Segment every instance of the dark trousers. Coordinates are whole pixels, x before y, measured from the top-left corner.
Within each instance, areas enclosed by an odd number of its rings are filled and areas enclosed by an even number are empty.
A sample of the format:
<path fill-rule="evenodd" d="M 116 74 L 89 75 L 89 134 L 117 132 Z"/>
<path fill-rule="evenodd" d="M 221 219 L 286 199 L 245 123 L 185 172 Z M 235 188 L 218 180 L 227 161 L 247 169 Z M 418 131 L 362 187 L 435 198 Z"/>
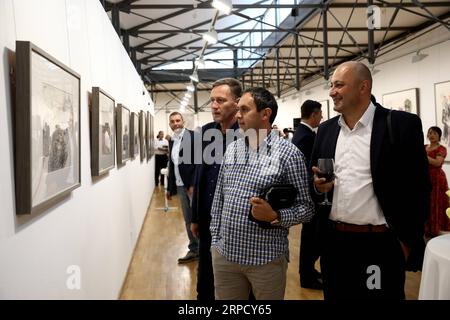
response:
<path fill-rule="evenodd" d="M 315 269 L 315 262 L 318 260 L 319 256 L 317 240 L 317 224 L 314 218 L 311 222 L 305 223 L 302 224 L 299 260 L 299 266 L 300 280 L 303 282 L 312 281 L 316 279 L 318 273 Z"/>
<path fill-rule="evenodd" d="M 168 159 L 167 155 L 160 155 L 156 154 L 155 157 L 155 186 L 158 186 L 159 182 L 160 182 L 163 187 L 164 185 L 164 175 L 161 175 L 160 172 L 162 168 L 166 168 L 167 166 Z"/>
<path fill-rule="evenodd" d="M 199 224 L 200 231 L 199 229 L 200 236 L 199 245 L 199 255 L 197 275 L 197 299 L 203 301 L 211 301 L 215 300 L 214 274 L 213 273 L 211 250 L 211 235 L 209 229 L 209 222 L 206 223 L 202 221 Z"/>
<path fill-rule="evenodd" d="M 392 232 L 368 233 L 338 232 L 329 228 L 323 235 L 321 253 L 321 266 L 324 288 L 324 296 L 326 300 L 349 299 L 404 299 L 405 267 L 405 259 L 399 242 Z"/>

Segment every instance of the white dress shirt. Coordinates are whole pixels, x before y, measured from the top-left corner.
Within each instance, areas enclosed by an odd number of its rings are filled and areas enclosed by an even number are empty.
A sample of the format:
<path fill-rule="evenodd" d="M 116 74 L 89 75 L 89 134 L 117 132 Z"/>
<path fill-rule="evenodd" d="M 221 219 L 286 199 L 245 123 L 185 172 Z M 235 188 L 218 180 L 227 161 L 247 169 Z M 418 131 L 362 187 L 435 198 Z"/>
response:
<path fill-rule="evenodd" d="M 336 221 L 360 225 L 367 225 L 365 224 L 377 225 L 386 224 L 385 218 L 374 192 L 372 176 L 371 177 L 370 146 L 375 108 L 372 101 L 366 111 L 361 118 L 356 124 L 352 130 L 348 127 L 341 115 L 338 122 L 341 127 L 337 142 L 335 154 L 335 173 L 336 177 L 333 195 L 333 202 L 330 214 L 330 219 Z"/>
<path fill-rule="evenodd" d="M 168 152 L 159 149 L 165 147 L 166 147 L 170 146 L 169 145 L 168 141 L 164 138 L 160 139 L 162 140 L 156 139 L 155 142 L 155 154 L 160 155 L 164 155 Z"/>
<path fill-rule="evenodd" d="M 184 186 L 184 184 L 181 178 L 178 167 L 179 161 L 179 155 L 182 138 L 185 131 L 185 127 L 178 134 L 176 133 L 175 132 L 172 138 L 174 142 L 172 148 L 171 156 L 174 164 L 174 170 L 176 182 L 177 187 L 178 186 Z"/>

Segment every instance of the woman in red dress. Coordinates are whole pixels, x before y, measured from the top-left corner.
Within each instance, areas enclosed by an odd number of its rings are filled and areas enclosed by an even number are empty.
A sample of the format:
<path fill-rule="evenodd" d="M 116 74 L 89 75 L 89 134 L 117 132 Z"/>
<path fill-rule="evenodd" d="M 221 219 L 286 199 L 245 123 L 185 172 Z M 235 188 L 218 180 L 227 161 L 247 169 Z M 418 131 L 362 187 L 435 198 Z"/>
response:
<path fill-rule="evenodd" d="M 433 237 L 439 235 L 441 231 L 450 231 L 450 220 L 446 215 L 446 210 L 449 206 L 449 199 L 445 192 L 449 189 L 445 173 L 442 169 L 443 164 L 447 154 L 446 148 L 439 143 L 442 133 L 441 128 L 434 126 L 429 128 L 427 135 L 430 144 L 425 146 L 428 157 L 430 178 L 432 185 L 431 200 L 430 213 L 425 227 L 426 235 L 429 237 Z"/>

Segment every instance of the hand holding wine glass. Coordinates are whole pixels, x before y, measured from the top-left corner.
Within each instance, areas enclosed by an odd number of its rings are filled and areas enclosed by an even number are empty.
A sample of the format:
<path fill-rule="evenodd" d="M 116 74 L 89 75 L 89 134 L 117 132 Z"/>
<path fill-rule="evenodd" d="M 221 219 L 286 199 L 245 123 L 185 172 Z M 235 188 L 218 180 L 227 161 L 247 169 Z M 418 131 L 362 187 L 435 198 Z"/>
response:
<path fill-rule="evenodd" d="M 318 166 L 312 168 L 316 176 L 314 180 L 314 183 L 317 189 L 325 194 L 325 198 L 323 202 L 319 203 L 321 205 L 331 205 L 332 203 L 328 200 L 327 193 L 332 189 L 334 182 L 335 177 L 334 172 L 334 159 L 330 158 L 322 158 L 318 160 Z"/>

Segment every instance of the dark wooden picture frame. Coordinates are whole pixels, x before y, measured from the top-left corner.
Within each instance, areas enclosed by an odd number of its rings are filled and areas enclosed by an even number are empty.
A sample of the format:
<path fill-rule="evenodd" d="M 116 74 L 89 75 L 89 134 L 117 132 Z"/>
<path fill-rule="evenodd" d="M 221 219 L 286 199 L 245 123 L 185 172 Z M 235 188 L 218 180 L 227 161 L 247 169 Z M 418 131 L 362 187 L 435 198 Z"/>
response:
<path fill-rule="evenodd" d="M 135 159 L 138 154 L 140 149 L 139 136 L 139 120 L 138 116 L 135 112 L 131 112 L 130 123 L 130 158 Z"/>
<path fill-rule="evenodd" d="M 118 104 L 116 110 L 116 116 L 117 122 L 116 126 L 117 138 L 117 161 L 118 165 L 125 165 L 126 161 L 130 159 L 130 129 L 129 131 L 130 125 L 130 110 L 121 104 Z"/>
<path fill-rule="evenodd" d="M 140 152 L 140 160 L 142 163 L 145 159 L 146 157 L 146 153 L 145 134 L 145 116 L 144 111 L 141 110 L 139 113 L 139 132 Z"/>
<path fill-rule="evenodd" d="M 152 114 L 150 114 L 150 157 L 153 157 L 155 154 L 155 142 L 154 125 L 154 118 Z"/>
<path fill-rule="evenodd" d="M 80 104 L 80 75 L 29 41 L 16 41 L 16 77 L 15 134 L 14 138 L 15 150 L 15 180 L 16 214 L 34 214 L 46 210 L 69 195 L 73 190 L 81 185 L 81 179 Z"/>
<path fill-rule="evenodd" d="M 146 125 L 145 126 L 145 132 L 146 150 L 146 156 L 147 161 L 149 161 L 151 157 L 151 143 L 150 139 L 151 131 L 150 112 L 148 111 L 146 111 L 145 116 L 145 121 Z"/>
<path fill-rule="evenodd" d="M 115 161 L 116 157 L 115 152 L 115 134 L 116 130 L 115 121 L 115 100 L 99 87 L 93 87 L 92 90 L 91 128 L 91 176 L 99 176 L 104 174 L 115 167 Z"/>

